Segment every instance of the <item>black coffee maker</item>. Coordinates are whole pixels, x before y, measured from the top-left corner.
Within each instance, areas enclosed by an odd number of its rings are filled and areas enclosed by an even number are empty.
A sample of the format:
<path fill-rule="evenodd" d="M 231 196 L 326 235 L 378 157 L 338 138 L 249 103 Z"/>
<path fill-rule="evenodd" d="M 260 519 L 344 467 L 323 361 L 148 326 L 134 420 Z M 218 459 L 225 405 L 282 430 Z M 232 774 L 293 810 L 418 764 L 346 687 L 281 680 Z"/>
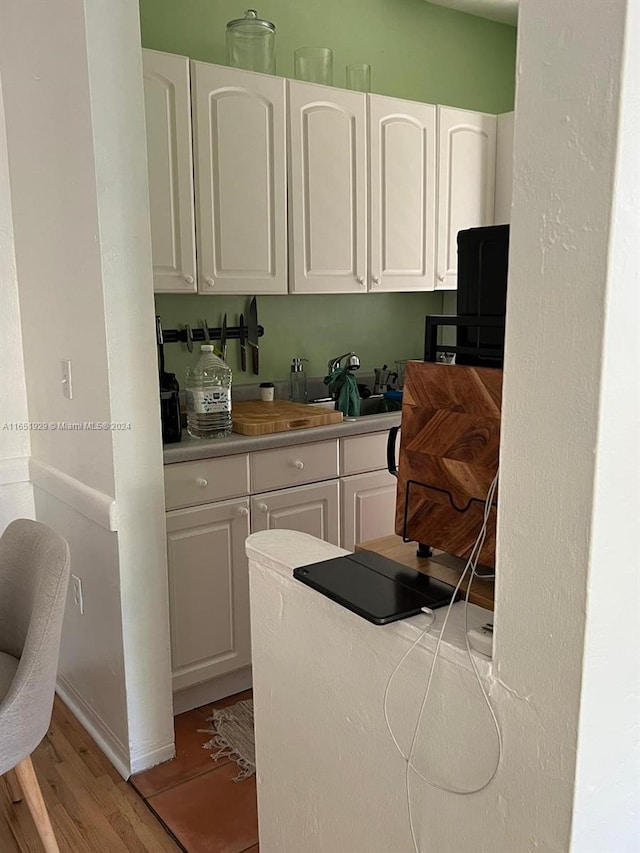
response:
<path fill-rule="evenodd" d="M 173 443 L 181 440 L 181 424 L 179 394 L 179 385 L 175 375 L 165 371 L 164 346 L 161 322 L 159 315 L 156 319 L 156 329 L 159 363 L 159 381 L 162 434 L 163 443 Z"/>

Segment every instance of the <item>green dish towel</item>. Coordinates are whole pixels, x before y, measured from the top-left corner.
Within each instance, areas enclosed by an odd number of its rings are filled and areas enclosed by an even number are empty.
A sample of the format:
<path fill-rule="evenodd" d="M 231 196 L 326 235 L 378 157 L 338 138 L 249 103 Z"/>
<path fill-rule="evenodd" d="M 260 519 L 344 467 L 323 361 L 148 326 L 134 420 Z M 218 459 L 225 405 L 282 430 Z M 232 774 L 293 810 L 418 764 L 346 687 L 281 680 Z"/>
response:
<path fill-rule="evenodd" d="M 336 370 L 328 376 L 325 377 L 324 382 L 332 393 L 336 397 L 337 403 L 336 408 L 341 411 L 347 417 L 358 417 L 360 414 L 360 399 L 357 386 L 357 383 L 352 371 L 345 367 Z"/>

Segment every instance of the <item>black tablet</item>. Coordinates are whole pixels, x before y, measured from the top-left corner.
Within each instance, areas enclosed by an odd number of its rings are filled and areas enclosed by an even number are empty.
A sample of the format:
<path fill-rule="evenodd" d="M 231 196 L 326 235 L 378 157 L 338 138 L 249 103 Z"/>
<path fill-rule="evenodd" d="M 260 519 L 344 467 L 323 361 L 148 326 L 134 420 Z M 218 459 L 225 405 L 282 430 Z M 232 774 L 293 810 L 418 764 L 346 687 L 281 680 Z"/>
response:
<path fill-rule="evenodd" d="M 355 553 L 297 568 L 292 572 L 295 578 L 360 616 L 375 624 L 382 625 L 417 614 L 424 606 L 433 609 L 450 604 L 454 591 L 454 587 L 373 552 L 361 551 Z"/>

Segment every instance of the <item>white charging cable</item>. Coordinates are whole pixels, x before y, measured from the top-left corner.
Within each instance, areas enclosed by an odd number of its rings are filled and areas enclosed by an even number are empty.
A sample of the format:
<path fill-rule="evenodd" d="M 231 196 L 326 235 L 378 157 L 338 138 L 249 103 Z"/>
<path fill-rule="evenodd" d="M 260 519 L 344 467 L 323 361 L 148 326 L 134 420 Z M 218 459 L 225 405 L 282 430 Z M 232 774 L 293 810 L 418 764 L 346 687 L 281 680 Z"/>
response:
<path fill-rule="evenodd" d="M 409 821 L 415 853 L 420 853 L 415 833 L 410 794 L 410 770 L 414 771 L 421 779 L 431 786 L 446 792 L 459 795 L 470 795 L 484 790 L 495 777 L 501 762 L 502 754 L 502 738 L 498 721 L 475 664 L 466 633 L 469 596 L 471 585 L 476 575 L 478 559 L 486 538 L 487 528 L 491 507 L 497 486 L 499 472 L 497 471 L 488 491 L 485 503 L 482 525 L 464 569 L 451 597 L 437 642 L 425 690 L 413 734 L 409 752 L 406 756 L 394 734 L 389 721 L 387 702 L 391 685 L 402 665 L 431 628 L 435 619 L 435 614 L 427 608 L 422 609 L 431 614 L 433 618 L 403 656 L 390 675 L 385 689 L 383 706 L 386 726 L 397 749 L 406 763 L 405 782 Z M 447 624 L 458 593 L 470 568 L 471 572 L 465 598 L 465 636 L 467 652 L 476 678 L 496 731 L 498 743 L 498 754 L 495 766 L 489 778 L 480 786 L 472 789 L 457 789 L 441 785 L 423 775 L 412 762 L 419 730 L 432 682 L 436 664 Z"/>

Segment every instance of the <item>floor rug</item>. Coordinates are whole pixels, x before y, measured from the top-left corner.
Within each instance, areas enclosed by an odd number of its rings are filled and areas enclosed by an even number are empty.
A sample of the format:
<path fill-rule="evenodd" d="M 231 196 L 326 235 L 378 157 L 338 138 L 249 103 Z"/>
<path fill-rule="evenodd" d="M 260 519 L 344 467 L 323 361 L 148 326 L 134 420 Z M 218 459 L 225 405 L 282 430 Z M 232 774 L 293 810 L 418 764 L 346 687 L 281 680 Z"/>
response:
<path fill-rule="evenodd" d="M 231 706 L 218 710 L 213 710 L 212 716 L 207 719 L 211 724 L 211 728 L 206 732 L 214 735 L 202 748 L 212 749 L 212 759 L 217 760 L 224 757 L 228 757 L 238 765 L 240 772 L 233 780 L 237 782 L 249 777 L 255 773 L 255 747 L 253 717 L 253 700 L 243 700 Z"/>

